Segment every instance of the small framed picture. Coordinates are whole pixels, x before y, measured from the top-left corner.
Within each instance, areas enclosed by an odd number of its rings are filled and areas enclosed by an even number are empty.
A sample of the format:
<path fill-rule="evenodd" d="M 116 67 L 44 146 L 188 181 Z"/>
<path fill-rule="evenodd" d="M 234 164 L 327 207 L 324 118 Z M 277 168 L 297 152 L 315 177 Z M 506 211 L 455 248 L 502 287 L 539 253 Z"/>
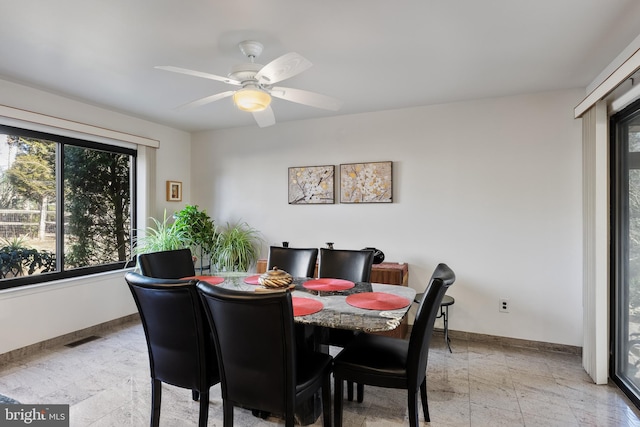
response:
<path fill-rule="evenodd" d="M 182 201 L 182 182 L 174 181 L 166 181 L 166 201 Z"/>

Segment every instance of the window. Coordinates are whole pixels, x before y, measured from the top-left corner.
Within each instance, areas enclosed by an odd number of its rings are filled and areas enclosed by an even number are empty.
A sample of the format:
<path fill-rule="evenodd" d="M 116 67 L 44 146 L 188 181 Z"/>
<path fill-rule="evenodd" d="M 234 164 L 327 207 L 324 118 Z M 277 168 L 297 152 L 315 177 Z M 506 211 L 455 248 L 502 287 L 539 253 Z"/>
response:
<path fill-rule="evenodd" d="M 611 345 L 610 376 L 614 381 L 636 405 L 640 406 L 640 102 L 636 102 L 611 118 L 612 180 L 612 211 L 611 246 L 612 250 L 611 311 Z"/>
<path fill-rule="evenodd" d="M 0 126 L 0 289 L 78 276 L 123 268 L 131 258 L 132 232 L 135 228 L 134 215 L 135 150 L 62 136 L 4 126 Z"/>

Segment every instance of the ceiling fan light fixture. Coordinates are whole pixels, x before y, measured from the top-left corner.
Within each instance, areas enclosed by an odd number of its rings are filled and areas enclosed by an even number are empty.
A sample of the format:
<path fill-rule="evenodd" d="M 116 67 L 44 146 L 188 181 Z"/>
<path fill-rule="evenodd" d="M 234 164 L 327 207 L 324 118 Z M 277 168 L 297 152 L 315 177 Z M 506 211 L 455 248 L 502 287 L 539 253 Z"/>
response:
<path fill-rule="evenodd" d="M 252 87 L 240 89 L 233 94 L 233 101 L 237 108 L 243 111 L 254 112 L 262 111 L 269 107 L 271 100 L 270 94 L 263 90 Z"/>

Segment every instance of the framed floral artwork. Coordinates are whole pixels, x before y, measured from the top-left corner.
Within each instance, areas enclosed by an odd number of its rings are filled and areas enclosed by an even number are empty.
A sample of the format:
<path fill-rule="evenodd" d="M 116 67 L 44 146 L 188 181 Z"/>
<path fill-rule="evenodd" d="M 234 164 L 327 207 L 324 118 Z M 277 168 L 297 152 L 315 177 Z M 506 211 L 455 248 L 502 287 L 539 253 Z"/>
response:
<path fill-rule="evenodd" d="M 335 200 L 334 189 L 334 185 L 335 166 L 330 165 L 328 166 L 318 166 L 290 167 L 288 170 L 288 204 L 333 204 Z"/>
<path fill-rule="evenodd" d="M 182 182 L 174 181 L 166 181 L 166 201 L 182 201 Z"/>
<path fill-rule="evenodd" d="M 383 162 L 360 163 L 344 164 L 340 164 L 340 203 L 392 203 L 392 161 L 385 161 Z"/>

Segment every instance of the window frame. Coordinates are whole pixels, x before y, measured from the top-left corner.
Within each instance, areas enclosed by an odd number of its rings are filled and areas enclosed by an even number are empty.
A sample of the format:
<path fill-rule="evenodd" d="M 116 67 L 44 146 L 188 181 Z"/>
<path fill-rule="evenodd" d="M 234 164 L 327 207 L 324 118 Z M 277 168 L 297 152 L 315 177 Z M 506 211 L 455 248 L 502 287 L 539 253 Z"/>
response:
<path fill-rule="evenodd" d="M 628 363 L 629 345 L 629 289 L 628 285 L 629 257 L 629 188 L 628 184 L 630 171 L 640 169 L 640 152 L 629 152 L 628 130 L 623 132 L 621 128 L 640 115 L 640 100 L 637 100 L 609 118 L 610 192 L 610 282 L 609 296 L 610 300 L 609 327 L 609 377 L 633 403 L 636 407 L 640 408 L 640 389 L 625 372 Z"/>
<path fill-rule="evenodd" d="M 58 201 L 56 208 L 56 228 L 59 234 L 64 235 L 63 207 L 64 203 L 64 146 L 68 145 L 132 156 L 130 175 L 130 198 L 131 232 L 129 238 L 132 244 L 135 237 L 135 231 L 137 227 L 137 200 L 136 193 L 137 171 L 137 150 L 117 144 L 111 144 L 35 130 L 0 124 L 0 133 L 30 138 L 47 140 L 61 145 L 56 158 L 56 197 Z M 87 276 L 95 274 L 124 269 L 130 267 L 135 258 L 132 252 L 130 260 L 92 266 L 75 268 L 70 270 L 64 270 L 62 258 L 56 258 L 58 271 L 17 277 L 0 280 L 0 290 L 2 290 L 72 278 Z M 64 241 L 57 236 L 56 247 L 56 253 L 64 253 Z"/>

